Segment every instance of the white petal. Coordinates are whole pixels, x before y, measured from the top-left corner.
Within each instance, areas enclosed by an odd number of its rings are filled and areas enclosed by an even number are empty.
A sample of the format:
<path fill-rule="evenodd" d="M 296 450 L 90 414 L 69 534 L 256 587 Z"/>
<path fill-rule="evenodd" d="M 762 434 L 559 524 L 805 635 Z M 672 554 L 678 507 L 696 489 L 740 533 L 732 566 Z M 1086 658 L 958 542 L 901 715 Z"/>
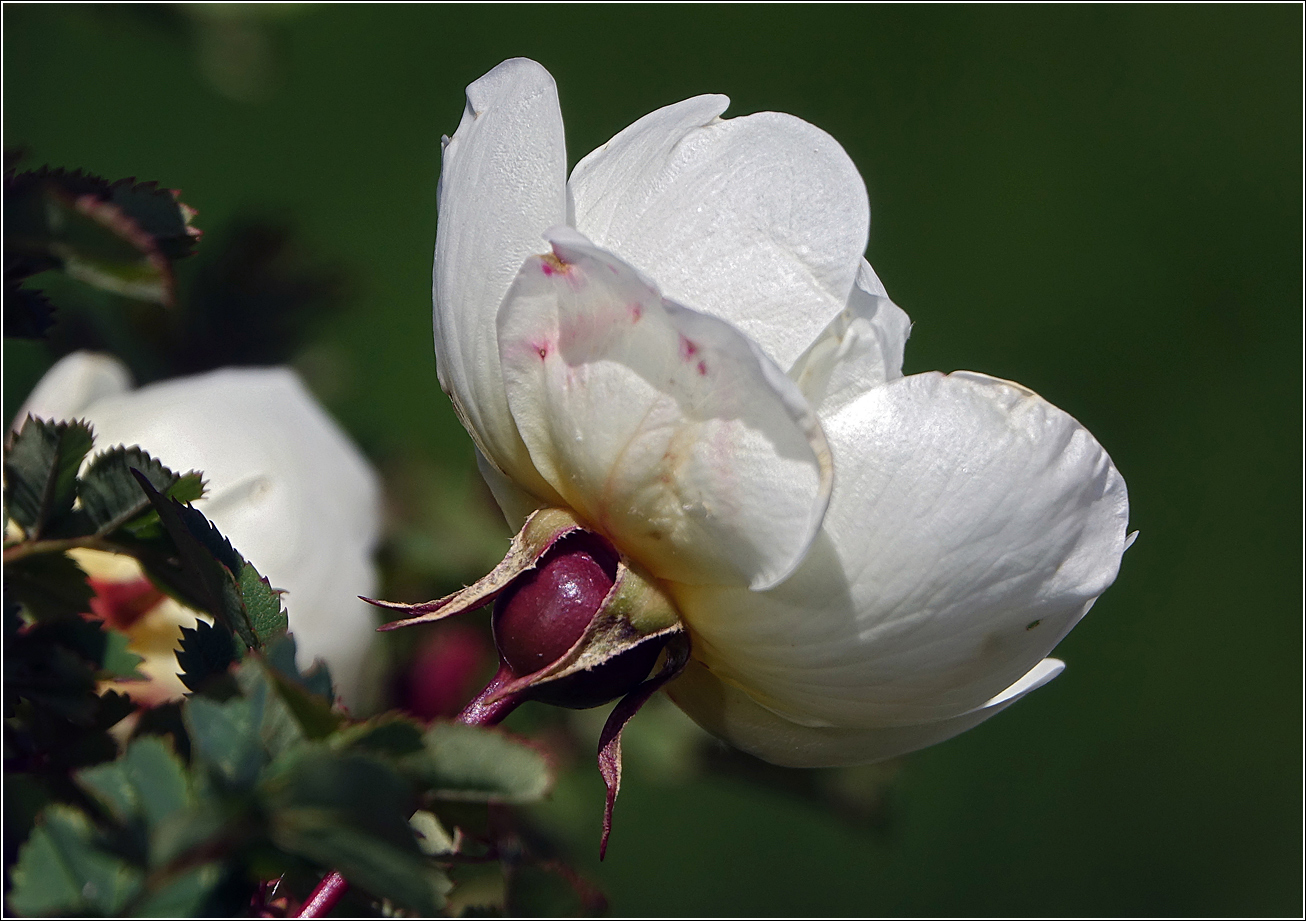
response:
<path fill-rule="evenodd" d="M 654 112 L 630 126 L 577 164 L 570 181 L 576 228 L 657 281 L 668 298 L 731 322 L 757 343 L 785 370 L 845 307 L 867 239 L 870 211 L 862 178 L 840 145 L 821 130 L 793 116 L 768 112 L 727 120 L 716 118 L 729 102 L 724 96 L 701 96 Z"/>
<path fill-rule="evenodd" d="M 1115 578 L 1124 546 L 1128 506 L 1124 482 L 1101 447 L 1078 422 L 1026 389 L 991 378 L 962 372 L 948 377 L 933 373 L 902 378 L 878 387 L 823 422 L 839 476 L 822 532 L 801 568 L 784 585 L 762 594 L 704 586 L 671 588 L 694 634 L 694 654 L 724 680 L 747 690 L 757 702 L 809 727 L 878 728 L 947 719 L 965 713 L 1011 684 L 1048 653 Z"/>
<path fill-rule="evenodd" d="M 515 533 L 521 530 L 530 514 L 542 507 L 540 500 L 519 488 L 502 473 L 489 463 L 481 452 L 476 450 L 476 460 L 478 469 L 500 508 L 511 531 Z"/>
<path fill-rule="evenodd" d="M 822 518 L 830 487 L 829 455 L 819 425 L 795 386 L 748 339 L 726 323 L 672 303 L 630 267 L 565 227 L 550 232 L 556 256 L 527 260 L 499 315 L 501 355 L 509 404 L 536 466 L 574 511 L 660 578 L 768 586 L 783 578 L 800 561 Z"/>
<path fill-rule="evenodd" d="M 489 460 L 512 479 L 528 489 L 548 490 L 533 469 L 510 417 L 503 392 L 496 341 L 495 319 L 503 298 L 525 257 L 547 251 L 542 233 L 566 218 L 566 159 L 563 127 L 554 80 L 538 63 L 515 58 L 501 64 L 468 87 L 466 108 L 459 129 L 444 148 L 439 196 L 439 210 L 434 269 L 434 326 L 438 379 L 476 443 Z"/>
<path fill-rule="evenodd" d="M 20 427 L 29 414 L 49 420 L 68 421 L 82 417 L 89 406 L 99 399 L 123 393 L 131 389 L 132 384 L 130 372 L 122 362 L 110 355 L 79 351 L 66 356 L 49 369 L 36 386 L 14 420 L 14 427 Z"/>
<path fill-rule="evenodd" d="M 790 373 L 821 417 L 832 415 L 866 390 L 902 376 L 902 359 L 911 324 L 906 312 L 890 301 L 869 263 L 862 259 L 862 266 L 845 310 L 831 322 L 824 332 L 796 362 Z"/>
<path fill-rule="evenodd" d="M 666 690 L 675 703 L 707 731 L 764 760 L 787 767 L 825 767 L 877 762 L 934 745 L 974 727 L 1060 674 L 1065 665 L 1057 659 L 1044 659 L 1012 686 L 974 710 L 952 718 L 933 722 L 875 729 L 853 729 L 808 727 L 794 723 L 759 705 L 740 689 L 721 681 L 697 661 L 691 661 L 689 668 Z"/>
<path fill-rule="evenodd" d="M 275 587 L 287 590 L 284 600 L 303 666 L 323 656 L 347 702 L 355 703 L 366 654 L 374 638 L 375 619 L 371 608 L 356 597 L 375 593 L 377 581 L 370 555 L 380 533 L 380 489 L 376 473 L 292 373 L 284 369 L 232 369 L 168 381 L 95 402 L 85 412 L 97 431 L 97 452 L 119 444 L 137 444 L 175 471 L 201 470 L 209 484 L 208 495 L 196 504 Z"/>

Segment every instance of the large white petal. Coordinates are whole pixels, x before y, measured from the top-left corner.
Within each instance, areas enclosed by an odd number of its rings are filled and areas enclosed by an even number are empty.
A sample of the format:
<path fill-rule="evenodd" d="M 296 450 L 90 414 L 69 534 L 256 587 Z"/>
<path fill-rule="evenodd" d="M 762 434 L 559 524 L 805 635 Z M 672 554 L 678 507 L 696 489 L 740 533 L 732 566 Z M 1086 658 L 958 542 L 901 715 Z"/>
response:
<path fill-rule="evenodd" d="M 512 421 L 503 392 L 496 341 L 495 319 L 501 302 L 524 259 L 547 250 L 542 233 L 566 219 L 566 159 L 563 127 L 555 83 L 546 70 L 532 60 L 507 60 L 468 87 L 466 108 L 461 123 L 443 151 L 433 283 L 435 348 L 440 382 L 481 451 L 498 468 L 526 489 L 549 492 L 533 469 Z"/>
<path fill-rule="evenodd" d="M 373 610 L 356 596 L 374 594 L 377 584 L 371 554 L 380 533 L 380 487 L 374 470 L 290 371 L 283 369 L 229 369 L 198 376 L 171 380 L 94 402 L 84 413 L 95 427 L 97 452 L 118 444 L 139 445 L 174 470 L 201 469 L 208 483 L 208 494 L 196 504 L 275 587 L 288 591 L 284 598 L 302 664 L 308 666 L 317 655 L 325 658 L 347 702 L 354 705 L 366 656 L 376 634 Z"/>
<path fill-rule="evenodd" d="M 1065 667 L 1057 658 L 1042 660 L 1015 684 L 975 709 L 955 717 L 928 723 L 872 729 L 810 727 L 796 724 L 763 707 L 739 689 L 718 679 L 697 660 L 666 690 L 673 701 L 703 728 L 742 750 L 771 763 L 789 767 L 826 767 L 878 762 L 942 742 L 981 723 L 1058 675 Z"/>
<path fill-rule="evenodd" d="M 768 112 L 727 120 L 716 118 L 729 102 L 725 96 L 701 96 L 655 111 L 628 127 L 577 164 L 570 181 L 576 228 L 657 281 L 668 298 L 730 321 L 756 342 L 785 370 L 845 307 L 868 238 L 869 208 L 864 182 L 841 146 L 823 131 L 791 115 Z"/>
<path fill-rule="evenodd" d="M 66 356 L 49 369 L 33 390 L 14 420 L 14 428 L 20 428 L 28 414 L 51 421 L 69 421 L 83 417 L 89 406 L 99 399 L 127 392 L 132 386 L 131 376 L 126 366 L 115 357 L 105 354 L 78 351 Z"/>
<path fill-rule="evenodd" d="M 1073 418 L 1022 387 L 985 376 L 961 373 L 912 375 L 875 388 L 823 422 L 835 461 L 837 483 L 821 534 L 796 575 L 769 593 L 752 593 L 710 586 L 672 586 L 679 607 L 693 630 L 694 654 L 724 680 L 748 691 L 758 703 L 806 726 L 878 728 L 947 719 L 968 712 L 1011 684 L 1047 654 L 1115 578 L 1124 548 L 1128 506 L 1124 482 L 1101 446 Z"/>
<path fill-rule="evenodd" d="M 530 514 L 544 506 L 539 499 L 521 489 L 490 463 L 478 449 L 476 455 L 477 467 L 503 514 L 506 522 L 513 533 L 520 531 Z"/>
<path fill-rule="evenodd" d="M 576 513 L 661 579 L 767 586 L 787 576 L 802 558 L 821 521 L 830 490 L 829 455 L 820 427 L 795 385 L 740 332 L 724 322 L 664 300 L 651 282 L 568 227 L 550 233 L 556 255 L 528 260 L 505 301 L 499 320 L 501 356 L 509 405 L 537 468 Z"/>
<path fill-rule="evenodd" d="M 869 263 L 863 259 L 857 280 L 845 310 L 831 322 L 824 332 L 796 362 L 790 373 L 821 417 L 832 415 L 870 388 L 900 377 L 905 345 L 912 325 L 906 313 L 889 299 Z"/>

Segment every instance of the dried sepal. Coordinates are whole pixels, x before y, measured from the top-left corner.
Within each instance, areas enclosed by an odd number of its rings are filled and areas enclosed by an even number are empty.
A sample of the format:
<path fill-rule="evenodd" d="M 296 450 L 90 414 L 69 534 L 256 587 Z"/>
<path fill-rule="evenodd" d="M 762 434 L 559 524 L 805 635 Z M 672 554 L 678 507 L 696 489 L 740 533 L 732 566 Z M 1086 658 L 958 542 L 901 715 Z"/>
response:
<path fill-rule="evenodd" d="M 532 514 L 520 532 L 514 537 L 507 555 L 492 571 L 472 585 L 445 597 L 414 605 L 364 598 L 368 603 L 387 609 L 416 615 L 383 625 L 379 629 L 383 631 L 434 621 L 476 609 L 495 600 L 517 577 L 535 567 L 548 551 L 559 539 L 582 528 L 569 511 L 548 507 Z"/>

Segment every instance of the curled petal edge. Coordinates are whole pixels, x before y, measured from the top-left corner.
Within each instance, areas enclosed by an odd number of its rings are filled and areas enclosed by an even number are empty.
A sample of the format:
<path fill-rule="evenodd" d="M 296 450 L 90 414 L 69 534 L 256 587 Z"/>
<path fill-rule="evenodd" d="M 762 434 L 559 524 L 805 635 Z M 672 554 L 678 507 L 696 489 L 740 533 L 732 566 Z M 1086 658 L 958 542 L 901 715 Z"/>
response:
<path fill-rule="evenodd" d="M 981 723 L 1063 672 L 1064 661 L 1046 657 L 1014 684 L 979 707 L 955 717 L 921 724 L 873 729 L 805 726 L 795 723 L 754 701 L 744 690 L 720 680 L 697 660 L 692 660 L 681 675 L 666 689 L 671 699 L 702 728 L 731 745 L 768 762 L 787 767 L 830 767 L 869 763 L 890 759 L 942 742 Z"/>

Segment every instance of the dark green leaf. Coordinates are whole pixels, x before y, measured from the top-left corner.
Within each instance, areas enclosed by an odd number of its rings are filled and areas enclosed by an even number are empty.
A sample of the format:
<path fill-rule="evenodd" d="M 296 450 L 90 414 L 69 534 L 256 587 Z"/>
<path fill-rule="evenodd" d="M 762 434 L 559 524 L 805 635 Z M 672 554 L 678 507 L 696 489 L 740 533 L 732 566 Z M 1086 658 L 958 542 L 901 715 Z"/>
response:
<path fill-rule="evenodd" d="M 369 721 L 352 725 L 333 736 L 330 741 L 332 746 L 338 749 L 351 748 L 390 757 L 401 757 L 424 752 L 423 728 L 413 720 L 394 714 L 386 714 Z"/>
<path fill-rule="evenodd" d="M 172 701 L 140 711 L 133 732 L 134 737 L 155 736 L 167 739 L 184 762 L 190 763 L 191 750 L 190 741 L 182 715 L 182 701 Z M 236 693 L 233 680 L 230 693 L 218 699 L 225 700 Z"/>
<path fill-rule="evenodd" d="M 320 746 L 310 746 L 269 780 L 272 837 L 280 848 L 338 870 L 356 885 L 429 916 L 441 907 L 448 880 L 425 861 L 407 819 L 413 804 L 410 790 L 400 775 L 380 761 L 360 755 L 334 753 Z"/>
<path fill-rule="evenodd" d="M 118 180 L 110 186 L 109 200 L 133 220 L 140 229 L 151 236 L 155 247 L 168 259 L 175 260 L 191 254 L 201 232 L 189 225 L 196 212 L 180 201 L 177 192 L 159 187 L 156 182 L 136 182 L 134 178 Z"/>
<path fill-rule="evenodd" d="M 188 254 L 199 232 L 188 225 L 195 212 L 177 200 L 176 194 L 151 183 L 137 183 L 130 179 L 110 184 L 96 175 L 47 169 L 5 176 L 5 235 L 6 281 L 18 281 L 34 273 L 55 267 L 88 284 L 130 297 L 170 304 L 173 293 L 173 280 L 169 261 Z"/>
<path fill-rule="evenodd" d="M 498 730 L 455 723 L 438 723 L 430 728 L 424 736 L 425 750 L 404 760 L 404 766 L 425 786 L 445 799 L 508 803 L 526 802 L 540 799 L 553 784 L 550 766 L 541 752 L 525 742 L 511 737 Z"/>
<path fill-rule="evenodd" d="M 3 794 L 4 863 L 7 868 L 16 861 L 18 850 L 29 836 L 39 814 L 51 801 L 51 791 L 34 776 L 7 769 L 4 777 Z"/>
<path fill-rule="evenodd" d="M 184 501 L 193 501 L 177 495 L 179 488 L 182 495 L 191 496 L 201 476 L 193 471 L 181 477 L 137 447 L 117 446 L 96 456 L 76 485 L 82 507 L 98 535 L 106 535 L 123 526 L 131 524 L 146 514 L 155 517 L 149 499 L 131 472 L 135 468 L 162 494 Z"/>
<path fill-rule="evenodd" d="M 214 862 L 199 865 L 176 877 L 136 904 L 132 915 L 139 917 L 185 918 L 212 914 L 204 909 L 212 893 L 223 880 L 224 868 L 222 864 Z"/>
<path fill-rule="evenodd" d="M 345 717 L 333 709 L 327 698 L 311 693 L 302 685 L 274 671 L 272 677 L 278 695 L 293 716 L 300 729 L 307 738 L 316 740 L 329 736 L 345 722 Z"/>
<path fill-rule="evenodd" d="M 67 806 L 55 805 L 45 811 L 22 850 L 11 877 L 13 888 L 9 899 L 11 910 L 24 915 L 80 914 L 90 911 L 111 915 L 116 915 L 141 888 L 141 872 L 97 847 L 94 828 L 84 813 Z"/>
<path fill-rule="evenodd" d="M 93 434 L 84 422 L 49 422 L 29 416 L 21 428 L 12 438 L 5 460 L 6 488 L 6 506 L 10 515 L 23 529 L 29 538 L 41 537 L 49 525 L 71 512 L 75 495 L 76 474 L 80 463 L 93 444 Z"/>
<path fill-rule="evenodd" d="M 232 635 L 225 629 L 211 625 L 202 620 L 197 622 L 195 628 L 181 628 L 182 639 L 176 657 L 181 670 L 181 680 L 188 689 L 198 693 L 203 691 L 213 680 L 227 677 L 231 666 L 236 660 L 236 650 Z"/>
<path fill-rule="evenodd" d="M 286 634 L 288 623 L 287 615 L 281 605 L 279 593 L 273 590 L 268 580 L 260 575 L 252 564 L 246 563 L 238 573 L 241 597 L 251 628 L 260 646 L 264 645 Z"/>
<path fill-rule="evenodd" d="M 90 602 L 95 593 L 89 584 L 87 575 L 70 556 L 59 553 L 47 553 L 28 556 L 5 565 L 6 593 L 22 604 L 32 618 L 38 621 L 75 618 L 79 615 L 91 611 Z"/>
<path fill-rule="evenodd" d="M 190 806 L 192 799 L 183 764 L 165 740 L 153 735 L 133 740 L 122 756 L 115 761 L 82 770 L 75 775 L 77 783 L 103 805 L 118 822 L 125 825 L 138 818 L 152 829 L 173 814 Z"/>
<path fill-rule="evenodd" d="M 43 291 L 23 286 L 19 280 L 6 278 L 3 288 L 3 334 L 5 338 L 41 339 L 46 336 L 54 320 L 54 308 Z"/>
<path fill-rule="evenodd" d="M 335 868 L 351 882 L 378 897 L 389 899 L 426 917 L 434 916 L 443 905 L 451 885 L 444 873 L 421 856 L 360 831 L 355 827 L 341 823 L 334 811 L 328 809 L 296 808 L 279 811 L 275 817 L 274 840 L 282 849 L 314 861 L 322 866 Z"/>
<path fill-rule="evenodd" d="M 116 692 L 95 695 L 93 672 L 86 662 L 66 647 L 59 649 L 45 675 L 28 663 L 25 655 L 16 656 L 6 647 L 6 697 L 7 733 L 6 768 L 42 773 L 61 782 L 67 771 L 113 759 L 118 753 L 118 745 L 107 731 L 136 709 L 129 698 Z M 58 666 L 70 667 L 78 669 L 71 677 L 91 675 L 84 685 L 71 685 L 59 677 Z"/>
<path fill-rule="evenodd" d="M 194 806 L 173 813 L 162 818 L 152 831 L 149 844 L 149 859 L 151 867 L 162 867 L 231 832 L 231 818 L 223 809 L 218 798 L 201 798 Z"/>
<path fill-rule="evenodd" d="M 259 648 L 259 641 L 246 614 L 237 577 L 245 569 L 245 562 L 230 544 L 200 512 L 161 494 L 143 473 L 132 472 L 145 492 L 176 547 L 179 565 L 175 572 L 164 572 L 151 561 L 145 561 L 145 570 L 153 576 L 163 575 L 170 588 L 176 589 L 236 634 L 249 649 Z"/>
<path fill-rule="evenodd" d="M 99 623 L 75 617 L 36 624 L 5 644 L 5 697 L 26 699 L 67 721 L 83 726 L 94 726 L 102 701 L 95 695 L 96 677 L 102 664 L 107 638 Z"/>
<path fill-rule="evenodd" d="M 293 680 L 310 693 L 324 698 L 333 704 L 335 697 L 329 670 L 324 660 L 316 659 L 308 672 L 301 672 L 297 663 L 296 648 L 297 644 L 292 634 L 288 633 L 269 644 L 265 652 L 266 661 L 285 677 Z"/>
<path fill-rule="evenodd" d="M 251 703 L 257 716 L 257 730 L 264 749 L 273 758 L 277 757 L 304 740 L 305 734 L 294 714 L 280 693 L 274 678 L 261 660 L 251 657 L 236 672 L 237 682 L 242 692 Z"/>
<path fill-rule="evenodd" d="M 193 537 L 224 567 L 236 576 L 244 569 L 245 560 L 219 531 L 199 510 L 172 500 L 170 504 L 177 509 L 180 519 Z"/>
<path fill-rule="evenodd" d="M 53 644 L 24 642 L 22 648 L 26 654 L 7 655 L 5 679 L 7 696 L 27 700 L 73 723 L 84 726 L 92 723 L 98 705 L 94 693 L 96 684 L 95 671 L 86 660 L 68 648 Z"/>
<path fill-rule="evenodd" d="M 183 706 L 183 717 L 191 740 L 193 756 L 209 768 L 211 774 L 226 787 L 244 790 L 252 787 L 266 759 L 259 733 L 263 718 L 264 696 L 252 701 L 243 697 L 237 697 L 222 703 L 196 696 L 189 699 Z"/>

